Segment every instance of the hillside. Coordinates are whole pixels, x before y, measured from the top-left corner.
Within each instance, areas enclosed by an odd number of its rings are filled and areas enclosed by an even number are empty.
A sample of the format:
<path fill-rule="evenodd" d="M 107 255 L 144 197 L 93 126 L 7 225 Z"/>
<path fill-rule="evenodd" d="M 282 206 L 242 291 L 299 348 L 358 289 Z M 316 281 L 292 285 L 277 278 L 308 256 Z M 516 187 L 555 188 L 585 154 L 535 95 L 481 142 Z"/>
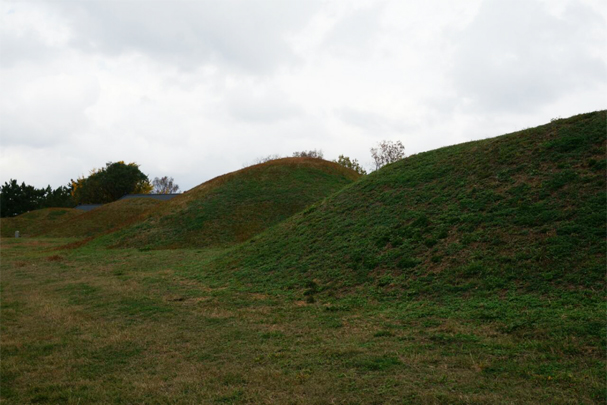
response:
<path fill-rule="evenodd" d="M 309 284 L 312 292 L 335 291 L 365 285 L 380 289 L 384 294 L 401 296 L 467 294 L 476 291 L 503 291 L 521 289 L 537 292 L 553 291 L 556 286 L 567 289 L 603 289 L 605 272 L 605 184 L 606 112 L 602 111 L 557 120 L 542 126 L 494 138 L 447 147 L 413 156 L 379 170 L 227 254 L 213 265 L 220 270 L 232 269 L 247 280 L 277 283 L 286 287 Z"/>
<path fill-rule="evenodd" d="M 108 233 L 88 244 L 61 239 L 5 238 L 0 245 L 2 278 L 0 368 L 4 403 L 62 403 L 399 404 L 605 404 L 607 344 L 605 314 L 606 112 L 582 115 L 496 138 L 448 147 L 410 157 L 351 183 L 324 199 L 241 243 L 218 248 L 212 242 L 236 240 L 232 227 L 264 213 L 276 213 L 285 202 L 299 200 L 327 171 L 330 185 L 339 169 L 321 161 L 290 160 L 257 166 L 217 178 L 136 218 L 121 234 L 148 248 L 149 237 L 160 240 L 159 246 L 187 246 L 210 241 L 212 248 L 180 249 L 107 249 L 121 232 Z M 176 237 L 183 230 L 189 239 Z"/>
<path fill-rule="evenodd" d="M 28 212 L 18 216 L 10 218 L 0 218 L 0 224 L 1 236 L 6 237 L 14 237 L 15 231 L 19 231 L 22 236 L 31 236 L 40 234 L 51 229 L 59 224 L 77 216 L 81 215 L 84 211 L 68 208 L 45 208 Z"/>
<path fill-rule="evenodd" d="M 110 244 L 123 247 L 163 248 L 202 247 L 227 245 L 241 242 L 286 219 L 313 203 L 337 191 L 358 178 L 358 174 L 335 163 L 313 158 L 284 158 L 253 166 L 215 178 L 169 201 L 148 215 L 147 219 L 106 238 Z"/>
<path fill-rule="evenodd" d="M 158 206 L 164 202 L 158 200 L 143 198 L 135 198 L 131 199 L 119 200 L 102 206 L 60 223 L 44 232 L 41 236 L 50 237 L 89 237 L 98 235 L 113 229 L 117 227 L 125 225 L 135 220 L 144 213 Z"/>

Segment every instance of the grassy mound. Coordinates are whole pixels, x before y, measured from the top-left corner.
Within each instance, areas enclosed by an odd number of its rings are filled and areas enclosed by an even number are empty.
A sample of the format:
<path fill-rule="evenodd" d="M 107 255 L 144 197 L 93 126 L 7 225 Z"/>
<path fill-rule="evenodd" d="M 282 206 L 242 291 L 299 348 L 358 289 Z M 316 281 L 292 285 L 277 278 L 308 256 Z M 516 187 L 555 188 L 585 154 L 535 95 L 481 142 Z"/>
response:
<path fill-rule="evenodd" d="M 554 121 L 546 125 L 491 139 L 466 143 L 412 156 L 375 172 L 226 255 L 216 266 L 221 269 L 237 269 L 238 273 L 258 281 L 267 280 L 284 285 L 311 283 L 313 291 L 366 285 L 379 288 L 383 294 L 404 295 L 437 295 L 520 289 L 537 292 L 551 292 L 554 288 L 573 289 L 603 289 L 605 273 L 605 242 L 606 184 L 605 180 L 606 112 L 602 111 Z"/>
<path fill-rule="evenodd" d="M 200 247 L 226 245 L 244 241 L 273 225 L 288 218 L 313 203 L 339 190 L 359 177 L 357 173 L 334 163 L 319 159 L 303 158 L 285 158 L 253 166 L 215 178 L 173 199 L 149 214 L 148 218 L 109 237 L 111 243 L 123 247 L 162 248 Z"/>
<path fill-rule="evenodd" d="M 81 215 L 84 211 L 68 208 L 47 208 L 36 210 L 11 218 L 4 218 L 0 219 L 0 234 L 4 237 L 14 237 L 15 231 L 19 231 L 22 236 L 34 236 L 46 232 L 59 224 L 77 216 Z"/>
<path fill-rule="evenodd" d="M 163 202 L 158 200 L 143 198 L 132 198 L 134 199 L 119 200 L 102 206 L 71 219 L 63 222 L 43 233 L 42 236 L 53 237 L 89 237 L 98 235 L 113 229 L 117 227 L 125 225 L 137 219 L 144 213 L 159 206 Z"/>
<path fill-rule="evenodd" d="M 605 164 L 606 112 L 582 115 L 498 138 L 449 147 L 415 156 L 376 172 L 241 244 L 218 249 L 147 250 L 100 248 L 113 234 L 78 249 L 63 249 L 61 239 L 4 239 L 0 245 L 2 284 L 2 396 L 6 402 L 247 403 L 583 404 L 606 403 L 605 366 L 607 355 L 605 320 Z M 191 200 L 182 195 L 171 211 L 199 203 L 221 213 L 223 203 L 246 210 L 235 195 L 251 195 L 251 182 L 238 186 L 246 171 L 206 183 L 207 190 Z"/>

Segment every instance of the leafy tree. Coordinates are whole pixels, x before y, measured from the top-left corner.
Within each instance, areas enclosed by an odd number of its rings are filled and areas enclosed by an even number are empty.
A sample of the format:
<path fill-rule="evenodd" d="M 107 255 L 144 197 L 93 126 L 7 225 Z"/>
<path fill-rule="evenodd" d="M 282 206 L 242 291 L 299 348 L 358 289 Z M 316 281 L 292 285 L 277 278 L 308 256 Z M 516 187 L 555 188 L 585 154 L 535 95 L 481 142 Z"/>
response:
<path fill-rule="evenodd" d="M 54 190 L 49 186 L 42 189 L 38 189 L 33 186 L 26 185 L 23 181 L 20 186 L 16 180 L 12 179 L 0 188 L 0 217 L 7 217 L 14 216 L 37 209 L 52 207 L 72 207 L 75 205 L 71 196 L 69 187 L 61 186 Z"/>
<path fill-rule="evenodd" d="M 19 185 L 16 180 L 12 179 L 2 186 L 0 196 L 0 217 L 6 217 L 15 216 L 38 208 L 40 199 L 43 195 L 43 191 L 35 189 L 35 188 L 24 183 Z"/>
<path fill-rule="evenodd" d="M 323 154 L 322 150 L 318 150 L 314 150 L 295 152 L 293 153 L 293 157 L 307 157 L 314 158 L 323 159 Z"/>
<path fill-rule="evenodd" d="M 154 190 L 151 192 L 154 194 L 168 194 L 177 193 L 179 189 L 179 185 L 175 184 L 173 178 L 165 176 L 161 178 L 155 177 L 152 183 Z"/>
<path fill-rule="evenodd" d="M 75 181 L 71 179 L 72 189 L 72 197 L 77 204 L 85 204 L 92 203 L 92 204 L 105 202 L 105 200 L 100 182 L 100 178 L 97 174 L 97 170 L 93 169 L 88 177 L 81 176 Z"/>
<path fill-rule="evenodd" d="M 367 173 L 365 169 L 360 165 L 357 159 L 355 159 L 351 160 L 350 158 L 343 155 L 339 155 L 338 159 L 333 162 L 335 162 L 345 167 L 353 170 L 362 175 L 366 175 Z"/>
<path fill-rule="evenodd" d="M 74 207 L 75 205 L 72 195 L 72 189 L 71 185 L 65 186 L 60 186 L 56 189 L 51 189 L 50 185 L 44 190 L 45 194 L 41 203 L 41 208 L 60 207 Z"/>
<path fill-rule="evenodd" d="M 379 143 L 377 148 L 371 148 L 371 154 L 374 160 L 375 164 L 375 170 L 379 169 L 387 164 L 395 162 L 404 158 L 405 154 L 404 152 L 405 148 L 400 141 L 393 142 L 384 140 Z"/>
<path fill-rule="evenodd" d="M 146 175 L 140 171 L 139 166 L 135 163 L 126 164 L 122 161 L 118 162 L 108 162 L 104 168 L 98 169 L 93 169 L 88 177 L 82 177 L 72 181 L 74 200 L 80 204 L 86 204 L 107 203 L 115 201 L 127 194 L 148 194 L 154 189 Z"/>

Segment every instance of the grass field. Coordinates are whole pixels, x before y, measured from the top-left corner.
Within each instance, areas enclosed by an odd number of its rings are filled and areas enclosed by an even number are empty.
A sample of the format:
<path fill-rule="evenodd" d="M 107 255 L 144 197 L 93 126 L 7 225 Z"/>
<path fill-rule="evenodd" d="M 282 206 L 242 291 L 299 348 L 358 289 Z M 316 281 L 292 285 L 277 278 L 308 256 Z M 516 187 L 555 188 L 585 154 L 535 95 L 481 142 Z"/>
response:
<path fill-rule="evenodd" d="M 604 303 L 581 292 L 548 295 L 509 293 L 451 300 L 423 299 L 395 300 L 372 294 L 360 293 L 309 300 L 307 293 L 244 284 L 230 275 L 204 271 L 219 251 L 178 250 L 156 251 L 83 249 L 67 251 L 52 250 L 63 240 L 25 239 L 2 241 L 2 369 L 1 394 L 4 403 L 93 403 L 418 403 L 552 403 L 601 403 L 605 397 L 604 346 L 599 345 L 591 329 L 604 327 Z"/>
<path fill-rule="evenodd" d="M 602 110 L 496 138 L 454 146 L 413 156 L 351 183 L 329 196 L 238 244 L 161 250 L 142 236 L 136 248 L 109 248 L 127 233 L 107 234 L 84 245 L 70 243 L 79 239 L 42 238 L 2 239 L 0 244 L 1 332 L 0 397 L 4 403 L 148 403 L 385 404 L 607 404 L 607 347 L 605 294 L 607 189 L 605 176 L 606 162 L 607 114 Z M 220 190 L 222 201 L 237 202 L 242 192 L 258 201 L 249 179 Z M 197 217 L 192 200 L 186 212 L 194 218 L 208 218 L 209 212 Z M 169 233 L 168 242 L 191 243 Z"/>
<path fill-rule="evenodd" d="M 15 231 L 19 231 L 22 236 L 33 236 L 41 234 L 55 228 L 62 223 L 83 214 L 83 211 L 69 208 L 46 208 L 33 211 L 14 217 L 0 218 L 0 230 L 1 236 L 8 237 L 14 236 Z"/>

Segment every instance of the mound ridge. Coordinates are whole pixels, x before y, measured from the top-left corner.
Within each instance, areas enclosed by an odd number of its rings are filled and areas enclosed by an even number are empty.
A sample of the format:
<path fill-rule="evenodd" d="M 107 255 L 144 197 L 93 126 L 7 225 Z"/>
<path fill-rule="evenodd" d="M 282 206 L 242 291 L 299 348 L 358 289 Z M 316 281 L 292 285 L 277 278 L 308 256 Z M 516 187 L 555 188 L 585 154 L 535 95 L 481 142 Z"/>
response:
<path fill-rule="evenodd" d="M 335 163 L 313 158 L 284 158 L 249 167 L 212 179 L 165 203 L 152 212 L 142 221 L 108 236 L 104 243 L 119 247 L 158 248 L 173 248 L 223 246 L 241 242 L 286 219 L 313 203 L 324 198 L 356 180 L 360 175 Z"/>
<path fill-rule="evenodd" d="M 46 208 L 28 212 L 15 217 L 8 217 L 0 219 L 1 236 L 8 237 L 14 236 L 15 231 L 19 231 L 22 236 L 33 236 L 41 234 L 66 221 L 82 214 L 84 212 L 79 210 L 70 208 Z"/>
<path fill-rule="evenodd" d="M 102 206 L 60 223 L 44 232 L 41 236 L 50 237 L 93 237 L 107 232 L 115 228 L 123 226 L 136 220 L 144 213 L 159 206 L 164 202 L 146 198 L 133 198 L 131 199 L 119 200 Z"/>
<path fill-rule="evenodd" d="M 559 288 L 604 288 L 605 258 L 605 189 L 606 111 L 601 111 L 553 121 L 549 124 L 494 138 L 452 146 L 412 156 L 373 173 L 214 261 L 211 266 L 219 271 L 228 271 L 260 283 L 269 282 L 289 287 L 314 282 L 314 290 L 374 286 L 385 294 L 465 294 L 474 291 L 498 291 L 523 288 L 541 292 Z"/>

